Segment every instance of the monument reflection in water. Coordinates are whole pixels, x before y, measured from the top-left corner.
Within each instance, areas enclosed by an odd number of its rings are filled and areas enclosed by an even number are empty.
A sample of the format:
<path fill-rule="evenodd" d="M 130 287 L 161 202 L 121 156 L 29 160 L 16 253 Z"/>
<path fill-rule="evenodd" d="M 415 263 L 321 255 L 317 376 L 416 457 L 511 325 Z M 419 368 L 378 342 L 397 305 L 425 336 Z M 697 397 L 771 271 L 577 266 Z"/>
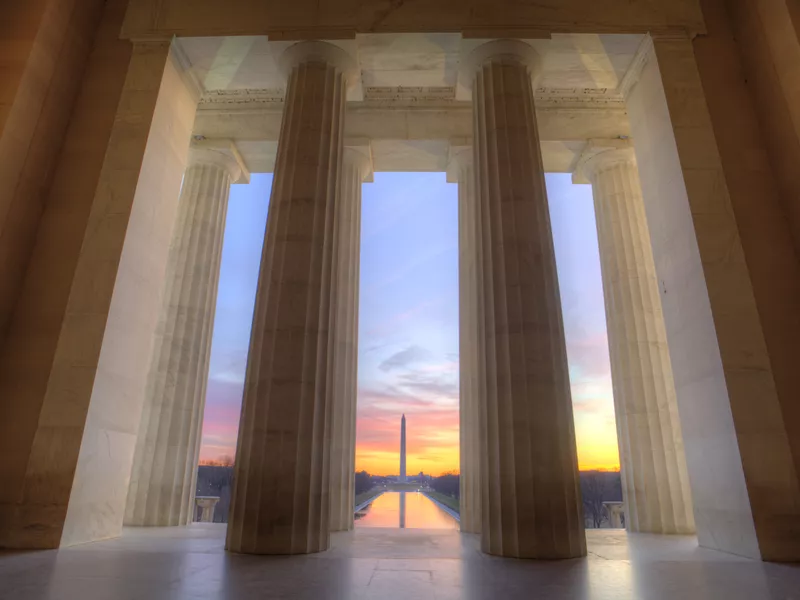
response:
<path fill-rule="evenodd" d="M 355 523 L 355 527 L 374 527 L 422 529 L 459 529 L 459 524 L 455 519 L 422 493 L 414 492 L 385 492 L 370 505 L 360 512 Z"/>

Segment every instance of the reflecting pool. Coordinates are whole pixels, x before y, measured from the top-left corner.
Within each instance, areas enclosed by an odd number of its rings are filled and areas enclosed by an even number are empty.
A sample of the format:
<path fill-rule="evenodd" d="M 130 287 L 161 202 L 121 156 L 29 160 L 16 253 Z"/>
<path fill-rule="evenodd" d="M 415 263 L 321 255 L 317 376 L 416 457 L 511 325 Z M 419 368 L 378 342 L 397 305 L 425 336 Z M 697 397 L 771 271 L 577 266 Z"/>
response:
<path fill-rule="evenodd" d="M 414 492 L 385 492 L 363 510 L 356 514 L 355 527 L 391 527 L 425 529 L 458 529 L 459 525 L 454 518 L 422 493 Z"/>

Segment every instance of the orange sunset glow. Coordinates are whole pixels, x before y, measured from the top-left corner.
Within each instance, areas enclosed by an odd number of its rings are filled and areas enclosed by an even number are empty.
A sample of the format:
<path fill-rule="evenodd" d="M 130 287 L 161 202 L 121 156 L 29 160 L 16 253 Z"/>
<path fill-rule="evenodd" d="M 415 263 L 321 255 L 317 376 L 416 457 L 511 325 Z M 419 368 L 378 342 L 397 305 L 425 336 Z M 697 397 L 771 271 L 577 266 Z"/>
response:
<path fill-rule="evenodd" d="M 376 410 L 359 411 L 358 436 L 356 451 L 356 471 L 364 470 L 377 475 L 397 475 L 399 466 L 400 428 L 400 414 L 405 411 L 407 422 L 407 461 L 409 474 L 415 474 L 421 471 L 436 476 L 448 471 L 459 472 L 459 428 L 457 410 L 443 410 L 432 413 L 422 412 L 412 413 L 407 406 L 397 413 L 396 419 L 388 414 L 382 415 Z M 592 422 L 583 423 L 579 420 L 576 424 L 579 470 L 619 470 L 619 459 L 616 437 L 609 439 L 609 432 L 600 424 Z"/>
<path fill-rule="evenodd" d="M 395 475 L 399 472 L 400 418 L 404 412 L 407 420 L 407 472 L 435 475 L 459 469 L 459 382 L 457 189 L 438 174 L 404 174 L 376 173 L 375 183 L 363 189 L 361 289 L 359 336 L 359 378 L 356 468 L 378 475 Z M 548 188 L 559 201 L 551 206 L 569 359 L 579 465 L 580 469 L 618 470 L 619 464 L 598 253 L 590 189 L 571 185 L 567 179 L 548 179 Z"/>
<path fill-rule="evenodd" d="M 439 407 L 423 404 L 417 398 L 409 401 L 376 398 L 374 393 L 359 394 L 359 401 L 371 402 L 358 411 L 356 457 L 356 469 L 379 475 L 397 474 L 399 469 L 400 427 L 401 414 L 405 412 L 407 424 L 407 472 L 412 475 L 422 471 L 427 474 L 438 475 L 444 472 L 459 470 L 459 425 L 457 404 L 442 402 Z"/>
<path fill-rule="evenodd" d="M 356 468 L 377 475 L 397 475 L 399 470 L 400 418 L 404 412 L 407 419 L 407 472 L 435 475 L 459 471 L 459 339 L 458 226 L 457 185 L 448 184 L 443 173 L 376 173 L 374 183 L 363 186 L 359 314 L 359 340 Z M 590 186 L 571 185 L 569 176 L 548 174 L 547 181 L 569 362 L 579 466 L 582 470 L 617 470 L 619 464 L 597 239 Z M 233 461 L 262 241 L 272 176 L 256 175 L 250 186 L 233 186 L 224 248 L 200 461 L 212 464 L 228 464 Z"/>

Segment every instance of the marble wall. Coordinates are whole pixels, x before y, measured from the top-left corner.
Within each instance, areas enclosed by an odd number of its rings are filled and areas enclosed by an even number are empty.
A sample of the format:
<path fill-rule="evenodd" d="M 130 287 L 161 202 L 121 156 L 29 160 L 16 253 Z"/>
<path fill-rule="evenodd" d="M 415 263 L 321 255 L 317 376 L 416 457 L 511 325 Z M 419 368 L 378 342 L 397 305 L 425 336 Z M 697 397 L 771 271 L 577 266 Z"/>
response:
<path fill-rule="evenodd" d="M 796 251 L 800 255 L 800 169 L 796 168 L 800 161 L 800 42 L 796 19 L 800 10 L 795 8 L 794 15 L 790 8 L 794 3 L 783 0 L 725 0 L 731 18 L 732 32 L 740 42 L 739 56 L 744 66 L 744 79 L 756 102 L 755 107 L 763 132 L 763 137 L 780 190 L 780 198 L 791 224 Z M 708 13 L 713 2 L 705 1 L 703 10 Z"/>
<path fill-rule="evenodd" d="M 466 35 L 535 37 L 544 32 L 653 32 L 661 36 L 630 97 L 630 114 L 665 317 L 701 544 L 748 556 L 787 561 L 800 557 L 800 405 L 796 400 L 800 371 L 796 366 L 796 341 L 800 336 L 800 276 L 797 258 L 800 245 L 800 61 L 800 10 L 783 0 L 631 0 L 622 10 L 616 0 L 568 0 L 553 6 L 510 1 L 453 3 L 445 0 L 391 6 L 379 1 L 322 3 L 300 0 L 290 6 L 279 0 L 197 0 L 189 12 L 181 0 L 32 0 L 5 8 L 0 83 L 0 343 L 0 546 L 53 547 L 119 534 L 130 463 L 172 226 L 197 100 L 163 40 L 133 45 L 117 38 L 125 18 L 124 35 L 258 33 L 278 37 L 348 37 L 357 31 L 463 31 Z M 675 31 L 701 34 L 694 39 L 674 37 Z"/>
<path fill-rule="evenodd" d="M 789 446 L 752 284 L 691 45 L 687 39 L 655 40 L 655 48 L 629 98 L 631 123 L 662 298 L 693 496 L 698 538 L 703 545 L 750 557 L 776 557 L 764 540 L 780 536 L 776 518 L 780 514 L 789 533 L 794 529 L 793 506 L 799 506 Z"/>
<path fill-rule="evenodd" d="M 677 29 L 693 32 L 703 31 L 702 15 L 696 0 L 631 0 L 621 3 L 617 0 L 560 0 L 556 2 L 522 2 L 518 0 L 474 0 L 454 2 L 450 0 L 427 0 L 423 2 L 387 2 L 383 0 L 331 0 L 324 2 L 313 0 L 229 0 L 223 3 L 218 0 L 194 0 L 190 5 L 184 0 L 131 0 L 122 36 L 134 38 L 154 34 L 199 35 L 269 35 L 271 39 L 340 39 L 350 37 L 356 32 L 443 32 L 462 31 L 472 38 L 508 37 L 535 38 L 554 32 L 620 33 L 669 32 Z"/>
<path fill-rule="evenodd" d="M 63 522 L 66 505 L 51 510 L 47 518 L 20 516 L 20 510 L 38 512 L 35 507 L 22 508 L 23 499 L 27 497 L 31 479 L 26 477 L 58 339 L 87 222 L 126 73 L 131 47 L 129 42 L 119 40 L 118 33 L 127 0 L 108 0 L 82 80 L 73 74 L 80 88 L 57 161 L 25 277 L 20 289 L 18 301 L 9 322 L 7 335 L 0 349 L 0 456 L 0 478 L 5 483 L 0 488 L 0 546 L 11 545 L 50 547 L 58 545 L 62 528 L 41 527 L 28 529 L 23 537 L 12 531 L 12 525 L 20 520 Z"/>
<path fill-rule="evenodd" d="M 759 122 L 770 108 L 754 83 L 760 81 L 746 57 L 741 61 L 732 20 L 727 19 L 724 0 L 702 0 L 710 35 L 696 38 L 693 44 L 725 175 L 757 306 L 780 406 L 783 423 L 794 460 L 794 474 L 788 471 L 788 481 L 797 482 L 800 477 L 800 404 L 796 401 L 800 387 L 800 371 L 797 367 L 796 348 L 800 333 L 800 262 L 793 246 L 792 231 L 796 225 L 785 202 L 798 201 L 798 194 L 788 194 L 777 173 L 786 167 L 773 160 L 773 149 L 784 137 L 775 136 Z M 773 526 L 758 531 L 762 555 L 797 559 L 800 553 L 796 508 L 772 514 Z M 792 132 L 792 127 L 785 127 L 784 132 Z M 753 46 L 754 55 L 761 51 Z"/>
<path fill-rule="evenodd" d="M 345 138 L 350 139 L 366 139 L 375 142 L 417 141 L 471 139 L 473 126 L 471 106 L 462 104 L 445 108 L 418 110 L 412 107 L 398 107 L 382 108 L 374 106 L 364 107 L 352 102 L 346 109 Z M 609 139 L 630 135 L 627 114 L 623 107 L 573 110 L 554 107 L 536 109 L 539 138 L 543 143 L 552 142 L 584 141 L 588 139 Z M 277 141 L 280 131 L 282 111 L 276 109 L 219 111 L 213 108 L 206 110 L 201 106 L 196 119 L 194 132 L 210 138 L 228 138 L 252 141 Z"/>
<path fill-rule="evenodd" d="M 121 533 L 134 450 L 165 277 L 169 247 L 176 216 L 181 182 L 188 158 L 189 145 L 198 96 L 183 78 L 181 66 L 170 51 L 170 42 L 135 43 L 118 114 L 98 187 L 68 309 L 67 323 L 76 327 L 63 336 L 59 345 L 70 358 L 85 352 L 87 341 L 95 347 L 101 342 L 62 540 L 62 546 L 115 536 Z M 50 380 L 54 396 L 65 391 L 59 384 L 67 381 Z"/>
<path fill-rule="evenodd" d="M 659 73 L 659 61 L 652 55 L 631 93 L 628 103 L 645 206 L 658 278 L 683 433 L 685 451 L 693 495 L 697 535 L 701 544 L 753 557 L 759 554 L 729 401 L 728 391 L 700 252 L 695 234 L 692 210 L 666 97 L 665 85 Z M 711 192 L 724 183 L 712 181 Z"/>
<path fill-rule="evenodd" d="M 2 545 L 21 547 L 63 546 L 118 535 L 121 530 L 134 444 L 160 300 L 168 249 L 198 96 L 187 83 L 176 59 L 170 53 L 170 42 L 148 42 L 134 45 L 99 175 L 91 189 L 91 209 L 71 279 L 71 289 L 57 333 L 58 339 L 31 442 L 25 449 L 23 481 L 8 510 Z M 114 71 L 127 70 L 118 63 Z"/>
<path fill-rule="evenodd" d="M 14 39 L 4 39 L 0 49 L 3 59 L 0 81 L 0 217 L 0 339 L 5 335 L 25 275 L 25 271 L 36 237 L 37 228 L 65 131 L 67 127 L 103 5 L 102 0 L 38 0 L 27 2 L 12 2 L 3 6 L 3 29 L 14 32 Z"/>

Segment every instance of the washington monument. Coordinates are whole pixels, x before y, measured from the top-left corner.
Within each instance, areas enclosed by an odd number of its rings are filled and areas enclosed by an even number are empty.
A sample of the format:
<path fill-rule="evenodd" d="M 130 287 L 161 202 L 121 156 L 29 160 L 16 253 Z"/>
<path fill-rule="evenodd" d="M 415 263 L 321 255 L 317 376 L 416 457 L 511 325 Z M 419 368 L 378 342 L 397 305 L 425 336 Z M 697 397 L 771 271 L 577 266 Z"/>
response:
<path fill-rule="evenodd" d="M 400 468 L 398 482 L 404 483 L 407 482 L 406 471 L 406 421 L 403 413 L 401 420 L 401 432 L 400 455 Z"/>

